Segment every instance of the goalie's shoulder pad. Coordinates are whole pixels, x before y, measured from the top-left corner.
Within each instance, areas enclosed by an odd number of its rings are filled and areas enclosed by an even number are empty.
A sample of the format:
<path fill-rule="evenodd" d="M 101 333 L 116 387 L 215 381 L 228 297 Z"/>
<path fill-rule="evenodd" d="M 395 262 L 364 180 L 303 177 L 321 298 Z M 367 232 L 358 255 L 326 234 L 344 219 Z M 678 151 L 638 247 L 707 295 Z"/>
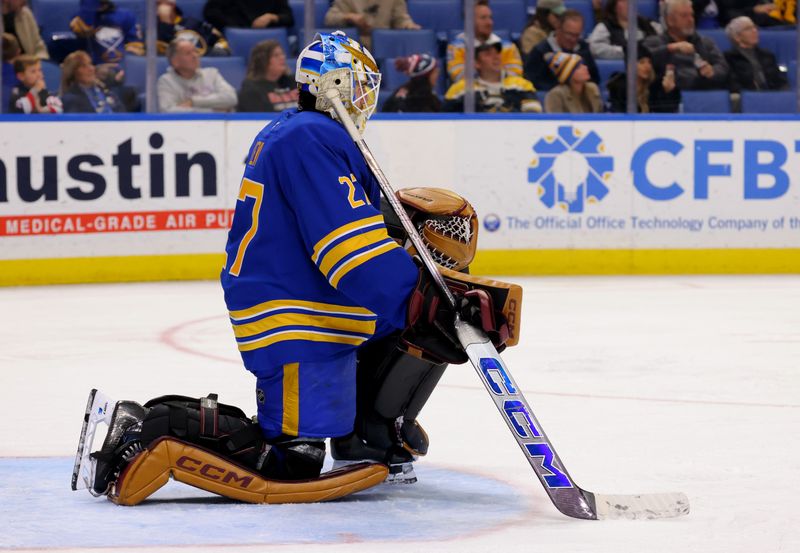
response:
<path fill-rule="evenodd" d="M 115 503 L 130 506 L 140 503 L 168 482 L 170 475 L 176 480 L 222 496 L 250 503 L 310 503 L 337 499 L 382 483 L 388 474 L 388 467 L 378 463 L 360 463 L 326 473 L 315 479 L 296 481 L 279 481 L 267 479 L 255 472 L 203 448 L 171 437 L 165 437 L 155 441 L 135 457 L 123 471 L 108 498 Z"/>

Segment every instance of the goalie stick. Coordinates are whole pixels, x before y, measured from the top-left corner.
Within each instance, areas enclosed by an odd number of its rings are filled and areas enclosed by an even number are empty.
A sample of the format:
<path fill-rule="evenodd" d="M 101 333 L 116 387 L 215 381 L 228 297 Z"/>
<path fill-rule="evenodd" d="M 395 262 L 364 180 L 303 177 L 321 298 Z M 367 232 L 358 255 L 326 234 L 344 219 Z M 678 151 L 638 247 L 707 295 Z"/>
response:
<path fill-rule="evenodd" d="M 643 494 L 631 495 L 608 495 L 595 493 L 582 489 L 573 481 L 499 354 L 483 331 L 462 320 L 456 315 L 455 326 L 458 338 L 470 361 L 554 505 L 562 514 L 579 519 L 651 519 L 675 517 L 689 514 L 689 502 L 684 493 Z M 337 89 L 333 87 L 327 90 L 325 97 L 361 153 L 377 180 L 384 195 L 399 219 L 427 269 L 450 305 L 455 309 L 456 301 L 416 229 L 397 198 L 391 185 L 352 120 L 341 100 Z M 322 78 L 333 76 L 329 73 Z"/>

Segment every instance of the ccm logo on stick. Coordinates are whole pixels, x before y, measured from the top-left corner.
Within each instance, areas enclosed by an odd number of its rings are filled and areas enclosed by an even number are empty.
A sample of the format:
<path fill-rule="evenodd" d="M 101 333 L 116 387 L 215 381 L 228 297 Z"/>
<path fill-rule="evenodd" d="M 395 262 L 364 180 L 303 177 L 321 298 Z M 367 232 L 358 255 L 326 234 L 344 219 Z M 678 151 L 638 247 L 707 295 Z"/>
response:
<path fill-rule="evenodd" d="M 240 476 L 236 473 L 221 467 L 215 466 L 187 456 L 182 456 L 177 460 L 176 465 L 190 472 L 198 472 L 205 477 L 212 480 L 219 480 L 224 483 L 236 483 L 242 488 L 247 488 L 253 480 L 254 476 Z"/>

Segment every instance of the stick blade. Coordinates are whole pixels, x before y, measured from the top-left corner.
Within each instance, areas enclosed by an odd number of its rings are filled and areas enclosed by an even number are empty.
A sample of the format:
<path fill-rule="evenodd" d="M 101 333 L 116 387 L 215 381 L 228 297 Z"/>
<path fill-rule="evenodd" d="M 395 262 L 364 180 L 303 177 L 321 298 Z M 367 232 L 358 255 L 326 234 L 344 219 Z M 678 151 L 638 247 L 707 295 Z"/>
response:
<path fill-rule="evenodd" d="M 690 509 L 688 497 L 683 493 L 678 492 L 672 493 L 630 495 L 615 495 L 593 494 L 595 501 L 597 520 L 629 519 L 631 520 L 673 518 L 687 515 Z"/>

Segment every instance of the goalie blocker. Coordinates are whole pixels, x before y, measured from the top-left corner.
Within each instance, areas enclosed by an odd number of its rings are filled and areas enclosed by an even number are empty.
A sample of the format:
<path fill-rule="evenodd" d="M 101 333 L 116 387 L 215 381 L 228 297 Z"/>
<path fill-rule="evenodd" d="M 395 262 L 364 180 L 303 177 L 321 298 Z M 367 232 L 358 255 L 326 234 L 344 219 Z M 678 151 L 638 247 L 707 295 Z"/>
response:
<path fill-rule="evenodd" d="M 331 453 L 336 462 L 335 467 L 366 459 L 386 463 L 390 468 L 390 482 L 416 482 L 412 461 L 428 452 L 429 439 L 417 418 L 449 363 L 461 364 L 468 360 L 452 329 L 453 313 L 446 309 L 426 271 L 422 271 L 409 308 L 409 326 L 403 331 L 368 343 L 359 350 L 357 370 L 357 413 L 353 434 L 331 440 Z M 435 188 L 410 188 L 397 191 L 397 196 L 422 237 L 426 247 L 440 267 L 448 285 L 458 297 L 474 299 L 463 303 L 462 318 L 475 322 L 489 333 L 500 348 L 518 344 L 522 294 L 519 286 L 473 276 L 466 273 L 476 251 L 478 224 L 474 210 L 468 201 L 451 191 Z M 389 234 L 414 256 L 416 251 L 397 217 L 384 198 L 382 210 Z"/>

